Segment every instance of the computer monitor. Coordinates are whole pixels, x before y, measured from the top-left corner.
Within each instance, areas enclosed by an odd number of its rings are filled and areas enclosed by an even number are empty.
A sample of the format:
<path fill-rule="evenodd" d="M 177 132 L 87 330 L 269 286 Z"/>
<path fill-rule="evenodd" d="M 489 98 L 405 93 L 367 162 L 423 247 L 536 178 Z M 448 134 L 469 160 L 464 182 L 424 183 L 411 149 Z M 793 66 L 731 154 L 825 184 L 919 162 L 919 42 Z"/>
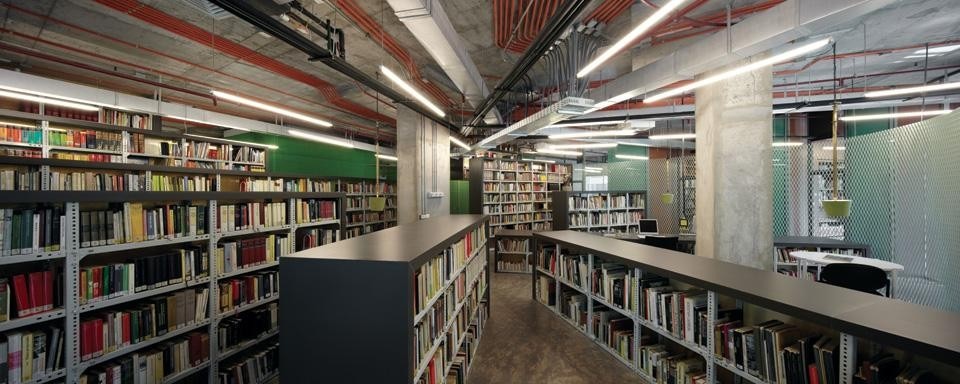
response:
<path fill-rule="evenodd" d="M 639 227 L 639 234 L 659 234 L 657 220 L 653 219 L 643 219 L 638 221 Z"/>

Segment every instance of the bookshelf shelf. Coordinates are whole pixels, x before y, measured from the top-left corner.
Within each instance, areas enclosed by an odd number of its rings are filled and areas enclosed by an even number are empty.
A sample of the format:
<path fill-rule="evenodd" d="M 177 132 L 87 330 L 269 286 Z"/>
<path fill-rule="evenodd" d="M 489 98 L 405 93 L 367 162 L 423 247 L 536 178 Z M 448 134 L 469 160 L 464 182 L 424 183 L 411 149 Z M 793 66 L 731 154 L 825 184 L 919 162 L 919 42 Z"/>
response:
<path fill-rule="evenodd" d="M 65 311 L 62 309 L 56 309 L 42 313 L 5 321 L 0 323 L 0 332 L 4 332 L 10 330 L 28 326 L 52 320 L 62 319 L 65 315 Z"/>
<path fill-rule="evenodd" d="M 186 334 L 192 331 L 200 329 L 210 324 L 210 320 L 208 319 L 181 328 L 157 337 L 156 337 L 123 347 L 109 353 L 80 362 L 76 365 L 76 369 L 81 372 L 91 367 L 110 360 L 148 347 Z"/>
<path fill-rule="evenodd" d="M 840 383 L 850 383 L 855 371 L 868 356 L 856 355 L 857 345 L 866 345 L 868 353 L 877 345 L 930 359 L 929 364 L 943 363 L 950 368 L 930 368 L 933 373 L 958 369 L 960 346 L 955 337 L 945 338 L 960 318 L 954 314 L 832 286 L 783 277 L 778 274 L 667 250 L 570 231 L 534 233 L 540 255 L 560 254 L 562 249 L 585 258 L 589 270 L 597 271 L 597 261 L 633 272 L 625 277 L 632 280 L 630 293 L 638 308 L 636 312 L 617 307 L 596 294 L 584 294 L 580 288 L 556 277 L 539 267 L 535 268 L 533 298 L 570 323 L 570 319 L 561 314 L 562 299 L 561 287 L 570 286 L 585 297 L 585 301 L 569 301 L 583 303 L 579 310 L 587 319 L 587 330 L 572 323 L 591 339 L 599 342 L 593 320 L 598 308 L 610 310 L 633 322 L 635 336 L 643 329 L 703 359 L 704 367 L 699 373 L 708 383 L 717 382 L 717 369 L 723 369 L 751 384 L 770 384 L 774 382 L 735 366 L 728 353 L 746 357 L 746 351 L 728 351 L 726 346 L 735 344 L 724 335 L 744 326 L 752 336 L 757 332 L 751 322 L 788 315 L 793 319 L 814 327 L 807 331 L 820 336 L 828 328 L 827 337 L 838 334 L 832 357 L 840 359 L 835 372 Z M 697 324 L 707 330 L 696 343 L 689 341 L 692 336 L 681 329 L 667 329 L 641 315 L 644 311 L 660 311 L 660 321 L 669 321 L 670 301 L 659 300 L 673 294 L 675 305 L 683 297 L 700 301 Z M 624 360 L 615 349 L 602 345 L 606 350 L 646 379 L 641 362 Z M 666 290 L 639 288 L 644 279 L 663 279 Z M 754 318 L 721 318 L 719 311 L 737 311 L 741 317 L 748 309 Z M 777 344 L 771 352 L 777 356 L 788 356 L 785 350 L 797 339 L 790 339 L 785 345 Z M 541 301 L 546 288 L 556 295 L 556 305 Z M 634 338 L 633 356 L 638 356 L 643 345 Z M 729 303 L 735 300 L 738 307 L 720 310 L 720 302 Z M 586 277 L 588 286 L 595 274 L 588 273 Z M 672 287 L 670 282 L 680 283 L 683 290 Z M 648 307 L 649 300 L 655 300 L 658 306 Z M 537 265 L 548 261 L 541 258 Z M 684 326 L 691 320 L 682 319 Z"/>
<path fill-rule="evenodd" d="M 29 147 L 32 148 L 42 148 L 42 144 L 38 144 L 22 142 L 4 141 L 0 141 L 0 145 L 5 146 Z"/>
<path fill-rule="evenodd" d="M 172 284 L 159 288 L 126 295 L 123 295 L 115 297 L 87 303 L 79 306 L 78 311 L 82 313 L 88 312 L 113 306 L 139 300 L 146 298 L 180 290 L 193 287 L 205 285 L 209 283 L 210 278 L 202 278 L 180 283 Z"/>
<path fill-rule="evenodd" d="M 16 255 L 0 256 L 0 265 L 6 265 L 39 261 L 45 261 L 66 258 L 66 253 L 61 251 L 55 251 L 53 252 L 44 252 L 22 255 Z"/>
<path fill-rule="evenodd" d="M 319 221 L 303 223 L 293 224 L 294 229 L 305 228 L 333 225 L 340 225 L 340 219 L 328 219 Z"/>
<path fill-rule="evenodd" d="M 120 156 L 123 152 L 118 151 L 98 149 L 92 148 L 72 147 L 64 146 L 58 146 L 50 145 L 49 148 L 50 150 L 61 151 L 79 152 L 90 153 L 95 153 L 116 155 Z"/>
<path fill-rule="evenodd" d="M 40 375 L 36 375 L 29 381 L 21 382 L 21 384 L 40 384 L 45 383 L 64 378 L 66 375 L 66 369 L 60 369 L 53 372 L 46 372 Z"/>
<path fill-rule="evenodd" d="M 134 242 L 92 247 L 80 248 L 78 252 L 81 258 L 93 254 L 117 252 L 145 248 L 160 247 L 179 244 L 203 241 L 210 239 L 210 235 L 198 235 L 194 236 L 173 237 L 139 242 Z"/>
<path fill-rule="evenodd" d="M 210 362 L 211 361 L 207 360 L 196 365 L 190 368 L 164 378 L 162 382 L 164 384 L 172 384 L 191 376 L 194 374 L 207 368 L 210 366 Z"/>
<path fill-rule="evenodd" d="M 263 263 L 250 267 L 243 268 L 232 272 L 220 274 L 217 276 L 217 280 L 220 280 L 257 271 L 274 267 L 279 265 L 279 261 L 275 261 L 271 262 L 267 262 Z"/>
<path fill-rule="evenodd" d="M 224 319 L 263 305 L 273 302 L 278 301 L 280 297 L 278 293 L 269 297 L 251 303 L 247 303 L 236 307 L 228 311 L 217 314 L 217 320 L 219 321 Z"/>
<path fill-rule="evenodd" d="M 552 192 L 553 228 L 558 230 L 567 229 L 574 229 L 592 232 L 639 232 L 639 219 L 646 219 L 647 192 L 642 189 L 632 191 L 586 191 L 580 192 L 562 191 Z"/>
<path fill-rule="evenodd" d="M 225 360 L 251 347 L 279 334 L 279 328 L 277 328 L 261 334 L 257 337 L 253 339 L 244 341 L 239 344 L 218 353 L 218 360 L 221 361 Z"/>

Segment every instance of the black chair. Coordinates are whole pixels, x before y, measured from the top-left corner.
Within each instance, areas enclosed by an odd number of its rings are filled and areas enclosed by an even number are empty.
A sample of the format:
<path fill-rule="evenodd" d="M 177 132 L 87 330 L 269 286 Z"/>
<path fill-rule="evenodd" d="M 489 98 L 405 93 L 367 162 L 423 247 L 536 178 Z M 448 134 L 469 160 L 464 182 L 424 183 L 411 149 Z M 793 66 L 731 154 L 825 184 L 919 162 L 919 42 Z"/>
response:
<path fill-rule="evenodd" d="M 882 269 L 872 266 L 860 264 L 846 263 L 834 263 L 822 267 L 820 274 L 819 281 L 828 284 L 873 294 L 882 295 L 877 291 L 885 288 L 885 296 L 890 297 L 890 281 L 886 273 Z"/>

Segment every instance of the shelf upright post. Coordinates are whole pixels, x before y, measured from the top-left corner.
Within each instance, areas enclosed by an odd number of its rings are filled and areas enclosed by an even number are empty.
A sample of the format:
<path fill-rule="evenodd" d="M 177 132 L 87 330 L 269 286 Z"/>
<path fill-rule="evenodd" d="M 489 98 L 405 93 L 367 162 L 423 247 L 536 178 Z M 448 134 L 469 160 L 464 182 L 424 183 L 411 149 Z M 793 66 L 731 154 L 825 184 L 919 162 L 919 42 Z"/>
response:
<path fill-rule="evenodd" d="M 631 308 L 630 313 L 632 314 L 634 326 L 634 339 L 633 352 L 634 360 L 633 364 L 635 370 L 640 370 L 640 349 L 642 346 L 642 328 L 640 324 L 639 297 L 640 292 L 639 285 L 640 268 L 634 268 L 633 270 L 631 288 Z"/>
<path fill-rule="evenodd" d="M 51 190 L 51 171 L 49 165 L 41 165 L 40 168 L 40 175 L 41 187 L 40 185 L 41 190 L 46 191 Z"/>
<path fill-rule="evenodd" d="M 716 365 L 715 344 L 717 341 L 714 336 L 714 332 L 707 332 L 707 344 L 704 356 L 708 383 L 716 383 Z M 718 303 L 716 293 L 711 290 L 707 292 L 708 319 L 707 324 L 707 330 L 711 330 L 715 329 Z"/>
<path fill-rule="evenodd" d="M 587 309 L 586 330 L 589 336 L 596 340 L 598 331 L 593 326 L 593 312 L 594 302 L 592 289 L 592 275 L 594 260 L 594 254 L 587 254 L 588 270 L 588 274 L 580 280 L 587 283 L 582 287 L 586 293 L 587 301 Z"/>
<path fill-rule="evenodd" d="M 555 296 L 555 304 L 553 308 L 555 313 L 559 313 L 560 303 L 560 292 L 561 288 L 560 277 L 560 272 L 559 274 L 561 268 L 560 263 L 561 247 L 559 243 L 557 243 L 554 249 L 556 263 L 557 267 L 555 271 L 553 271 L 553 279 L 555 284 L 555 288 L 554 292 Z"/>
<path fill-rule="evenodd" d="M 856 368 L 857 345 L 855 336 L 846 333 L 841 333 L 839 362 L 840 368 L 840 377 L 839 383 L 844 384 L 850 384 L 853 382 L 853 378 Z"/>
<path fill-rule="evenodd" d="M 219 236 L 216 232 L 217 222 L 218 204 L 216 200 L 210 200 L 208 203 L 208 234 L 210 235 L 208 243 L 209 271 L 210 278 L 208 285 L 208 304 L 207 311 L 210 321 L 208 325 L 208 338 L 210 343 L 208 347 L 209 364 L 208 373 L 208 382 L 215 383 L 218 376 L 219 360 L 219 352 L 217 336 L 218 321 L 217 316 L 217 308 L 219 308 L 219 293 L 216 291 L 218 287 L 218 277 L 216 252 Z"/>
<path fill-rule="evenodd" d="M 80 361 L 80 319 L 78 297 L 79 299 L 79 265 L 80 259 L 78 250 L 79 246 L 79 202 L 65 203 L 65 218 L 67 222 L 65 227 L 68 233 L 66 244 L 61 244 L 61 249 L 65 254 L 66 288 L 64 304 L 65 314 L 65 325 L 64 334 L 66 335 L 65 346 L 67 352 L 65 360 L 66 374 L 66 383 L 71 384 L 78 383 L 81 372 L 77 368 Z"/>
<path fill-rule="evenodd" d="M 46 120 L 40 120 L 40 124 L 42 140 L 41 149 L 42 158 L 50 158 L 50 146 L 49 139 L 50 131 L 49 122 Z M 41 114 L 42 112 L 42 105 L 41 107 Z"/>

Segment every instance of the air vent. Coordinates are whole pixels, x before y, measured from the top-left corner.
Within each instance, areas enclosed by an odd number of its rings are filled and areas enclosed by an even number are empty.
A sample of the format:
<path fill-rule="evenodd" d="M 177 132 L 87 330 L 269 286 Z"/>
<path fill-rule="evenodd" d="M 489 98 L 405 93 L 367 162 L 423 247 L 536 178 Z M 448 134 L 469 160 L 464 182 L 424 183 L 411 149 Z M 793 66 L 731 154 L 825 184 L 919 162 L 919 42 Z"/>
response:
<path fill-rule="evenodd" d="M 232 16 L 232 14 L 218 6 L 206 0 L 182 0 L 187 4 L 203 12 L 211 17 L 216 20 L 222 20 L 228 18 Z"/>

